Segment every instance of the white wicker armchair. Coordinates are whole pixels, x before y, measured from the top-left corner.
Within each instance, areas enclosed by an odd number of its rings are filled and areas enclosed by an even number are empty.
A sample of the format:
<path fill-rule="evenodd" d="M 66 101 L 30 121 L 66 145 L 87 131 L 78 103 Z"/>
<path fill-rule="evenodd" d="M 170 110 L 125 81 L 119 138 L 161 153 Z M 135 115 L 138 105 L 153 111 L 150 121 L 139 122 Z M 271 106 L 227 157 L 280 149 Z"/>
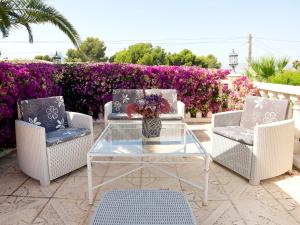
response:
<path fill-rule="evenodd" d="M 218 132 L 218 129 L 239 129 L 239 132 L 244 132 L 241 127 L 241 120 L 242 116 L 245 111 L 233 111 L 214 114 L 212 118 L 212 128 L 213 132 L 212 149 L 211 155 L 215 161 L 225 166 L 238 173 L 249 180 L 251 184 L 255 185 L 259 184 L 261 180 L 277 176 L 282 174 L 292 169 L 293 155 L 294 127 L 294 121 L 290 119 L 283 120 L 262 124 L 255 125 L 253 129 L 247 129 L 249 139 L 247 140 L 247 135 L 243 138 L 239 137 L 233 138 L 232 133 L 223 133 Z M 256 114 L 252 110 L 252 117 L 254 118 Z"/>
<path fill-rule="evenodd" d="M 69 127 L 83 128 L 87 128 L 90 130 L 90 134 L 57 144 L 49 146 L 46 145 L 46 132 L 44 127 L 35 125 L 21 120 L 15 120 L 16 135 L 17 157 L 19 166 L 22 171 L 29 176 L 40 181 L 40 184 L 44 186 L 49 185 L 51 181 L 72 171 L 86 165 L 86 155 L 93 143 L 93 128 L 92 117 L 84 114 L 72 112 L 66 112 Z"/>

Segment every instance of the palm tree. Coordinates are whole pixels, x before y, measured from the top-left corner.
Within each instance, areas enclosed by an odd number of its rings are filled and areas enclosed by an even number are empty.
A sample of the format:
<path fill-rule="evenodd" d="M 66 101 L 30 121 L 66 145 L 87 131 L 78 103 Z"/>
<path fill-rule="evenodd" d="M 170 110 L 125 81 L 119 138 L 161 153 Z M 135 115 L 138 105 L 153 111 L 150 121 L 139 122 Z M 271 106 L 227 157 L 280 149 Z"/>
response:
<path fill-rule="evenodd" d="M 271 56 L 270 57 L 266 56 L 259 59 L 255 59 L 251 61 L 251 66 L 246 72 L 247 76 L 253 79 L 260 81 L 267 81 L 269 77 L 273 76 L 279 73 L 283 72 L 283 71 L 289 62 L 289 59 L 285 57 L 276 60 L 275 57 Z"/>
<path fill-rule="evenodd" d="M 16 28 L 24 27 L 27 29 L 29 37 L 29 42 L 32 43 L 33 39 L 31 24 L 37 24 L 50 23 L 56 26 L 67 35 L 74 45 L 78 47 L 80 43 L 80 38 L 78 33 L 70 22 L 61 14 L 54 8 L 44 3 L 43 0 L 0 0 L 0 30 L 3 36 L 3 37 L 7 37 L 11 29 Z"/>

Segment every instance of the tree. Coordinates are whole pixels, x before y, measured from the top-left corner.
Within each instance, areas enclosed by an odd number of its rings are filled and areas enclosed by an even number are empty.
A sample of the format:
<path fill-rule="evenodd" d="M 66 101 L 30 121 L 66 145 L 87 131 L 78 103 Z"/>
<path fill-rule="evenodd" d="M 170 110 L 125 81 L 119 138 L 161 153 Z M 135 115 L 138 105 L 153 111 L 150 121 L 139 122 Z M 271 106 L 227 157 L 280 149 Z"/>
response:
<path fill-rule="evenodd" d="M 48 5 L 42 0 L 0 0 L 0 30 L 4 38 L 5 37 L 9 36 L 9 31 L 13 28 L 25 27 L 27 29 L 29 37 L 29 42 L 32 43 L 33 41 L 33 36 L 31 26 L 33 24 L 37 24 L 50 23 L 58 27 L 61 31 L 65 33 L 76 47 L 78 47 L 80 42 L 80 38 L 78 33 L 70 22 L 61 14 L 54 8 Z"/>
<path fill-rule="evenodd" d="M 116 53 L 110 58 L 110 62 L 121 63 L 143 64 L 144 65 L 167 65 L 168 63 L 167 52 L 166 54 L 165 50 L 158 46 L 153 48 L 152 44 L 148 43 L 138 43 L 128 47 L 128 49 L 122 50 Z"/>
<path fill-rule="evenodd" d="M 188 49 L 185 49 L 178 53 L 169 54 L 169 58 L 168 56 L 169 61 L 169 65 L 175 65 L 194 66 L 192 65 L 199 66 L 205 68 L 220 68 L 221 66 L 221 64 L 214 55 L 211 54 L 206 56 L 199 56 L 195 55 L 192 51 Z"/>
<path fill-rule="evenodd" d="M 285 58 L 277 59 L 272 56 L 267 56 L 263 57 L 260 57 L 262 58 L 252 60 L 251 65 L 251 66 L 246 72 L 247 76 L 252 79 L 254 79 L 260 81 L 267 81 L 269 77 L 273 76 L 279 73 L 282 73 L 289 62 L 289 59 L 284 57 Z"/>
<path fill-rule="evenodd" d="M 34 59 L 47 61 L 52 62 L 53 62 L 53 57 L 52 57 L 48 55 L 38 55 L 34 57 Z"/>
<path fill-rule="evenodd" d="M 64 61 L 71 62 L 103 62 L 107 61 L 107 57 L 105 57 L 106 45 L 105 47 L 104 42 L 101 41 L 97 38 L 92 37 L 88 37 L 86 40 L 81 43 L 78 49 L 68 49 L 67 53 L 67 57 Z"/>
<path fill-rule="evenodd" d="M 294 60 L 296 61 L 292 61 L 294 62 L 292 63 L 294 68 L 297 70 L 299 70 L 300 68 L 300 60 Z"/>

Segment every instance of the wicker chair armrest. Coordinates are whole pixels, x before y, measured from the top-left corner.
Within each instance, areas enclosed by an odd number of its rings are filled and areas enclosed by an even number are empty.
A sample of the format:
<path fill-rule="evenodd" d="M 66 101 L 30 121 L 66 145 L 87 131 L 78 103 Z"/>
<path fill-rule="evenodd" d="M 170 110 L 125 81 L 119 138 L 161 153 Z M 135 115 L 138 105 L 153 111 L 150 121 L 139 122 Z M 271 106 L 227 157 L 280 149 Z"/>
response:
<path fill-rule="evenodd" d="M 241 116 L 243 111 L 241 110 L 237 110 L 239 111 L 233 111 L 217 113 L 212 115 L 212 127 L 216 127 L 231 126 L 239 126 L 240 124 Z"/>
<path fill-rule="evenodd" d="M 32 177 L 36 179 L 42 180 L 43 177 L 48 177 L 47 153 L 46 152 L 46 137 L 45 128 L 40 126 L 35 125 L 21 120 L 15 120 L 16 136 L 16 142 L 18 163 L 22 171 Z"/>
<path fill-rule="evenodd" d="M 181 101 L 177 101 L 177 111 L 178 115 L 182 117 L 184 120 L 185 114 L 185 104 Z"/>
<path fill-rule="evenodd" d="M 282 173 L 292 168 L 293 157 L 294 137 L 294 120 L 290 119 L 288 120 L 280 121 L 267 124 L 257 125 L 254 129 L 254 138 L 253 153 L 254 157 L 253 159 L 254 175 L 252 175 L 261 179 L 265 179 Z M 268 166 L 265 165 L 266 162 Z"/>
<path fill-rule="evenodd" d="M 108 122 L 108 116 L 111 112 L 112 114 L 112 101 L 108 102 L 104 105 L 104 120 L 107 125 Z"/>
<path fill-rule="evenodd" d="M 74 112 L 68 112 L 67 110 L 66 114 L 67 112 L 68 125 L 71 127 L 82 128 L 86 128 L 91 130 L 92 133 L 93 131 L 93 120 L 91 116 L 85 114 Z"/>

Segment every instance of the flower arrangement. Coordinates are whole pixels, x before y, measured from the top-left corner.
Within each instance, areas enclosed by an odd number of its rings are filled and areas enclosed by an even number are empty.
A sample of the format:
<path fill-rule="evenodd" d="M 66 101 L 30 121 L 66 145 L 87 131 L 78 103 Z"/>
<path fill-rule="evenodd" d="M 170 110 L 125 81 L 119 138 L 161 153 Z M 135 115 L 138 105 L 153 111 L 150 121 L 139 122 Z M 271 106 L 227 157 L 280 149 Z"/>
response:
<path fill-rule="evenodd" d="M 158 118 L 161 113 L 166 113 L 170 112 L 170 105 L 168 101 L 160 95 L 156 94 L 147 95 L 146 96 L 144 92 L 144 97 L 140 99 L 139 99 L 134 103 L 132 103 L 128 104 L 126 109 L 128 117 L 131 118 L 133 113 L 137 113 L 143 116 L 142 117 L 142 118 L 147 119 L 154 118 Z"/>

